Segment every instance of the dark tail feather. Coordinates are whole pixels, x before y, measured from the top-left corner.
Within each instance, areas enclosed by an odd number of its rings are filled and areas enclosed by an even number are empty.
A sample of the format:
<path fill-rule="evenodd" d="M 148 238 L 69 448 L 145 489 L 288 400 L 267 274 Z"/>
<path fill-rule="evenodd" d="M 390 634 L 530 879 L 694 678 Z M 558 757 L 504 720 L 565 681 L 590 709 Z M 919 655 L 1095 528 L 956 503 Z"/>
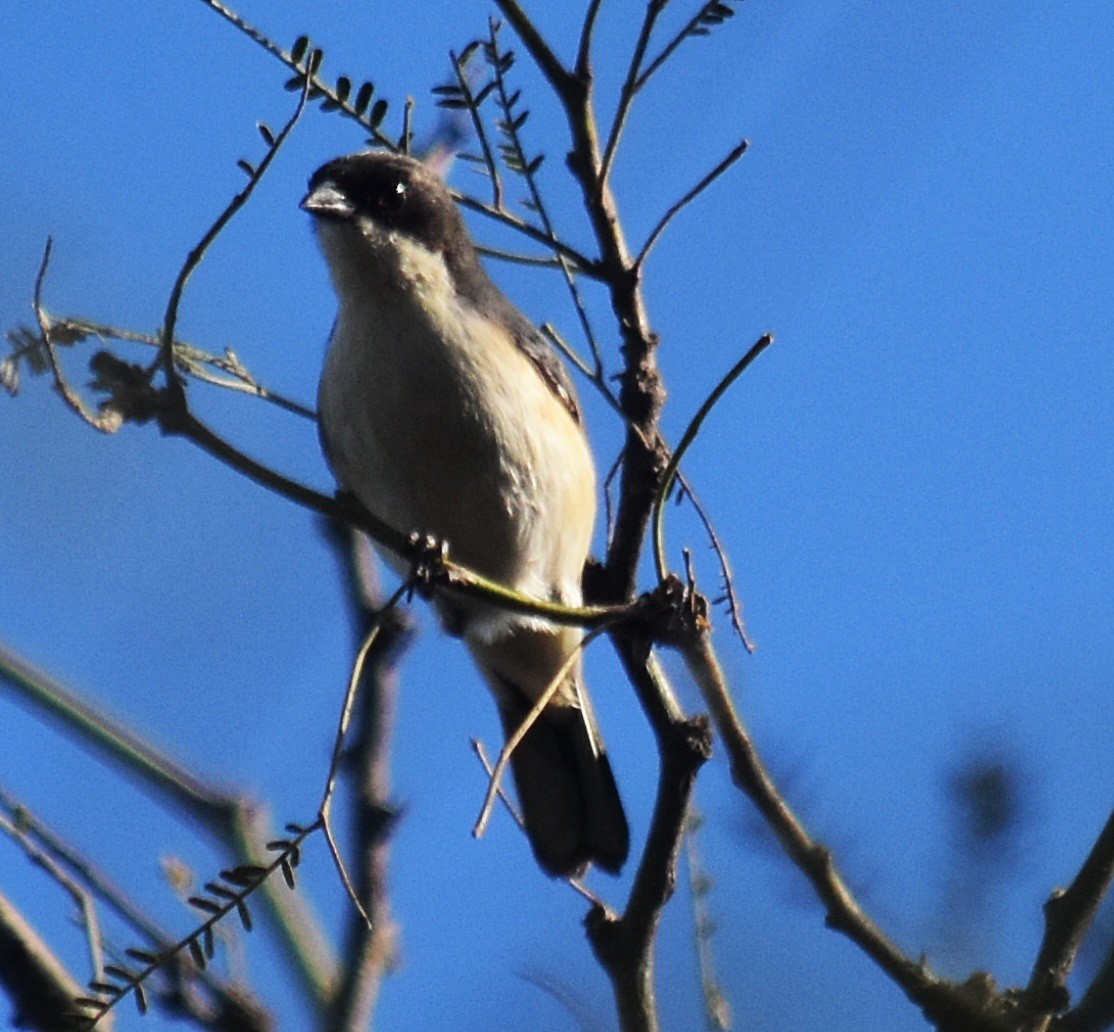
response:
<path fill-rule="evenodd" d="M 581 710 L 568 707 L 551 707 L 544 712 L 513 752 L 511 762 L 526 830 L 538 863 L 550 874 L 557 877 L 579 876 L 592 863 L 612 873 L 618 873 L 629 852 L 629 829 L 610 764 Z M 506 736 L 514 734 L 531 708 L 517 693 L 506 692 L 500 702 L 500 713 Z"/>

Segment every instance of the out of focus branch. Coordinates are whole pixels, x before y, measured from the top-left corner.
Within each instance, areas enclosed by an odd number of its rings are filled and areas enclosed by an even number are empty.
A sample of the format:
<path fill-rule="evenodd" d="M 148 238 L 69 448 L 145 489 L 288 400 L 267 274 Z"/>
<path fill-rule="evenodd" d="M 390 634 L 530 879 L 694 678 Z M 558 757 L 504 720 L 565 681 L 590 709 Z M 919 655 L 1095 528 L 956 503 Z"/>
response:
<path fill-rule="evenodd" d="M 83 990 L 7 897 L 0 893 L 0 983 L 13 1004 L 12 1027 L 45 1032 L 57 1032 L 67 1026 L 74 1009 L 72 1001 Z M 111 1028 L 111 1022 L 106 1021 L 102 1027 L 105 1031 Z"/>

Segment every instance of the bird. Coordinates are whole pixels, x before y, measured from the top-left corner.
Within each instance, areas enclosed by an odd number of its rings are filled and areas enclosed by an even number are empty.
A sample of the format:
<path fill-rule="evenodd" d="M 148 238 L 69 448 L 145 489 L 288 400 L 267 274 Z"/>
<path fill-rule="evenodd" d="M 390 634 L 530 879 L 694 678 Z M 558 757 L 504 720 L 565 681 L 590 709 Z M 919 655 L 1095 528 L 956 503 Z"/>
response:
<path fill-rule="evenodd" d="M 455 562 L 523 594 L 575 606 L 582 605 L 581 577 L 590 552 L 596 512 L 596 471 L 577 394 L 567 370 L 549 342 L 489 277 L 448 186 L 433 168 L 408 155 L 373 149 L 332 159 L 313 174 L 301 206 L 311 217 L 339 304 L 317 393 L 322 450 L 342 490 L 399 533 L 428 535 L 445 544 Z M 442 594 L 434 600 L 444 629 L 463 640 L 494 698 L 505 735 L 510 738 L 571 656 L 574 661 L 555 694 L 512 754 L 511 765 L 526 834 L 539 866 L 552 877 L 581 876 L 591 864 L 617 875 L 629 854 L 629 826 L 582 671 L 583 629 Z M 388 564 L 405 576 L 408 559 L 381 549 Z"/>

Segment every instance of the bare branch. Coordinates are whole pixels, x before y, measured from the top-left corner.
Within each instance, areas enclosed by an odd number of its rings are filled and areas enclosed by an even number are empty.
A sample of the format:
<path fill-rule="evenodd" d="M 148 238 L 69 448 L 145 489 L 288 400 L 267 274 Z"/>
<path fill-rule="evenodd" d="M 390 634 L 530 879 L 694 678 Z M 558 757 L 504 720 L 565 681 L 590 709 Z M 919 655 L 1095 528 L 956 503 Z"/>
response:
<path fill-rule="evenodd" d="M 595 27 L 599 12 L 602 7 L 602 0 L 590 0 L 588 5 L 582 25 L 575 66 L 575 74 L 583 81 L 589 80 L 592 74 L 591 61 L 591 53 Z"/>
<path fill-rule="evenodd" d="M 599 261 L 588 257 L 578 250 L 503 208 L 498 209 L 462 192 L 450 189 L 450 192 L 459 205 L 498 222 L 536 242 L 543 244 L 559 256 L 570 262 L 577 272 L 594 279 L 604 279 Z"/>
<path fill-rule="evenodd" d="M 706 418 L 723 395 L 761 353 L 774 342 L 773 334 L 764 334 L 718 383 L 694 416 L 673 453 L 660 480 L 654 504 L 654 556 L 658 581 L 664 581 L 668 572 L 664 546 L 663 516 L 664 504 L 672 487 L 681 460 L 697 436 Z"/>
<path fill-rule="evenodd" d="M 540 166 L 541 156 L 534 160 L 528 159 L 520 133 L 520 127 L 525 116 L 515 117 L 513 99 L 507 88 L 504 65 L 500 58 L 496 20 L 490 19 L 488 59 L 494 74 L 497 93 L 503 114 L 499 124 L 508 138 L 513 149 L 515 164 L 525 179 L 530 193 L 531 205 L 541 220 L 543 228 L 552 245 L 558 239 L 536 180 L 536 170 Z M 602 374 L 603 360 L 585 305 L 568 263 L 560 251 L 555 249 L 564 280 L 583 332 L 595 361 L 595 375 L 598 379 Z"/>
<path fill-rule="evenodd" d="M 724 1032 L 732 1027 L 731 1009 L 716 975 L 712 944 L 714 924 L 707 902 L 712 883 L 700 857 L 696 839 L 704 818 L 694 811 L 690 816 L 685 842 L 693 915 L 693 935 L 695 944 L 707 1027 Z"/>
<path fill-rule="evenodd" d="M 63 370 L 52 339 L 50 319 L 42 305 L 42 291 L 52 250 L 52 239 L 48 236 L 34 288 L 34 309 L 41 337 L 46 347 L 48 358 L 54 377 L 55 387 L 66 403 L 88 425 L 103 433 L 115 433 L 123 423 L 120 413 L 110 410 L 94 413 L 69 383 Z"/>
<path fill-rule="evenodd" d="M 402 599 L 414 589 L 411 582 L 404 580 L 373 620 L 363 643 L 354 661 L 348 684 L 336 733 L 330 766 L 317 818 L 324 829 L 330 852 L 347 893 L 369 930 L 375 926 L 352 882 L 335 841 L 331 827 L 331 812 L 334 792 L 344 756 L 344 745 L 368 655 L 376 644 L 385 621 Z"/>
<path fill-rule="evenodd" d="M 67 1027 L 74 1010 L 72 1001 L 82 993 L 81 987 L 10 901 L 0 893 L 0 983 L 14 1004 L 14 1027 L 50 1032 Z"/>
<path fill-rule="evenodd" d="M 0 815 L 0 829 L 17 841 L 34 864 L 40 867 L 71 896 L 81 914 L 89 956 L 90 969 L 94 978 L 102 979 L 104 970 L 103 943 L 94 899 L 86 887 L 78 882 L 58 863 L 34 842 L 25 829 L 6 817 Z"/>
<path fill-rule="evenodd" d="M 356 913 L 348 923 L 343 953 L 347 960 L 330 1012 L 330 1027 L 339 1030 L 363 1030 L 370 1027 L 382 982 L 398 961 L 398 930 L 392 918 L 388 881 L 391 834 L 397 812 L 390 799 L 391 771 L 391 742 L 398 689 L 397 658 L 413 631 L 406 613 L 397 606 L 380 619 L 383 604 L 378 581 L 378 569 L 368 538 L 344 525 L 323 521 L 325 536 L 339 562 L 356 640 L 361 643 L 374 621 L 380 620 L 380 633 L 365 662 L 346 765 L 354 792 L 351 823 L 355 854 L 353 885 L 372 923 L 370 929 Z"/>
<path fill-rule="evenodd" d="M 637 82 L 641 66 L 655 25 L 668 0 L 647 0 L 646 9 L 638 37 L 628 67 L 598 173 L 600 185 L 606 183 L 609 179 L 621 137 L 630 113 L 631 107 L 638 90 Z"/>
<path fill-rule="evenodd" d="M 312 76 L 307 75 L 296 109 L 281 131 L 269 146 L 263 159 L 249 176 L 248 183 L 231 201 L 187 257 L 177 276 L 168 300 L 162 331 L 162 346 L 160 359 L 169 390 L 182 390 L 174 362 L 173 343 L 179 308 L 186 285 L 208 250 L 232 219 L 247 203 L 304 112 L 308 100 Z M 212 5 L 216 0 L 205 0 Z"/>
<path fill-rule="evenodd" d="M 714 604 L 726 602 L 730 621 L 745 650 L 751 654 L 757 649 L 747 632 L 742 613 L 742 603 L 735 586 L 734 575 L 727 551 L 720 539 L 712 520 L 684 474 L 678 469 L 677 478 L 679 485 L 695 511 L 708 536 L 710 545 L 717 557 L 723 590 L 723 599 L 715 599 Z"/>
<path fill-rule="evenodd" d="M 482 808 L 472 831 L 473 838 L 481 838 L 485 832 L 496 800 L 501 790 L 502 778 L 514 752 L 561 687 L 570 671 L 588 645 L 606 629 L 606 625 L 600 625 L 583 637 L 569 654 L 547 687 L 539 696 L 513 734 L 507 738 L 489 782 Z"/>
<path fill-rule="evenodd" d="M 515 31 L 520 37 L 543 74 L 557 92 L 562 93 L 569 89 L 573 76 L 564 66 L 537 29 L 533 22 L 516 0 L 496 0 L 496 5 Z"/>
<path fill-rule="evenodd" d="M 938 1019 L 942 1028 L 961 1028 L 966 1032 L 1001 1032 L 1006 1026 L 998 1023 L 991 1011 L 999 1002 L 980 993 L 969 992 L 966 985 L 954 985 L 934 975 L 925 962 L 909 959 L 863 910 L 837 869 L 830 850 L 812 838 L 772 780 L 740 718 L 705 628 L 681 647 L 682 655 L 708 706 L 719 737 L 729 754 L 733 782 L 749 797 L 780 842 L 786 855 L 807 878 L 827 910 L 826 924 L 855 942 L 925 1013 L 931 1022 Z"/>
<path fill-rule="evenodd" d="M 261 856 L 262 845 L 269 837 L 262 809 L 246 799 L 221 793 L 175 760 L 86 701 L 56 679 L 32 666 L 0 641 L 0 683 L 15 687 L 18 696 L 60 722 L 82 745 L 100 751 L 134 777 L 163 804 L 194 819 L 244 862 L 255 863 Z M 289 959 L 315 997 L 323 1000 L 335 976 L 336 961 L 313 916 L 301 897 L 281 895 L 268 890 L 266 898 L 289 949 Z"/>
<path fill-rule="evenodd" d="M 172 947 L 176 937 L 159 925 L 129 898 L 128 894 L 85 856 L 64 840 L 27 807 L 0 788 L 0 807 L 8 813 L 12 824 L 19 828 L 27 842 L 71 872 L 77 880 L 138 933 L 156 954 L 167 953 Z M 196 979 L 208 990 L 219 1013 L 245 1032 L 267 1032 L 273 1022 L 255 997 L 242 985 L 232 987 L 209 968 L 202 970 L 191 967 L 171 971 L 171 978 L 179 982 Z M 202 1021 L 208 1021 L 212 1015 L 200 1010 L 197 994 L 183 988 L 166 1001 L 167 1006 Z"/>
<path fill-rule="evenodd" d="M 640 74 L 635 85 L 635 92 L 640 91 L 653 76 L 668 60 L 685 39 L 695 35 L 708 34 L 701 31 L 701 24 L 707 22 L 710 15 L 718 9 L 732 13 L 722 0 L 707 0 L 697 12 Z"/>
<path fill-rule="evenodd" d="M 619 655 L 655 730 L 660 760 L 657 794 L 649 834 L 624 914 L 620 917 L 599 906 L 589 913 L 586 926 L 592 947 L 611 979 L 623 1032 L 655 1032 L 659 1029 L 654 978 L 654 947 L 662 913 L 676 886 L 678 859 L 686 828 L 690 800 L 698 770 L 711 755 L 711 737 L 706 718 L 685 719 L 660 666 L 646 643 L 613 635 Z"/>
<path fill-rule="evenodd" d="M 485 166 L 492 184 L 492 206 L 499 211 L 503 208 L 503 191 L 501 175 L 490 144 L 483 119 L 480 112 L 479 101 L 473 91 L 465 73 L 468 58 L 461 58 L 454 52 L 450 51 L 450 57 L 457 80 L 460 96 L 468 112 L 482 151 Z"/>
<path fill-rule="evenodd" d="M 718 164 L 687 193 L 668 210 L 648 237 L 635 262 L 635 268 L 641 268 L 660 237 L 675 216 L 693 201 L 745 153 L 749 145 L 749 141 L 743 140 Z"/>
<path fill-rule="evenodd" d="M 1054 1012 L 1062 1009 L 1067 1001 L 1067 979 L 1073 967 L 1079 950 L 1103 899 L 1114 880 L 1114 812 L 1112 812 L 1072 884 L 1067 889 L 1054 892 L 1045 905 L 1045 933 L 1026 992 L 1031 1007 L 1037 1012 Z"/>

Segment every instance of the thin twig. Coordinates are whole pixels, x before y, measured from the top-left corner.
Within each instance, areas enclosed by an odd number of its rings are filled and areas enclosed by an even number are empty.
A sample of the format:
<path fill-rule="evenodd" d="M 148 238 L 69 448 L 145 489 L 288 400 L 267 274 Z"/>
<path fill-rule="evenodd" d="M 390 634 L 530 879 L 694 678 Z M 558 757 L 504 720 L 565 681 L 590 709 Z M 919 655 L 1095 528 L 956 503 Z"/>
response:
<path fill-rule="evenodd" d="M 657 19 L 666 6 L 667 0 L 648 0 L 644 17 L 629 64 L 603 154 L 598 175 L 601 186 L 608 181 L 622 134 L 629 116 L 633 101 L 639 89 L 638 80 L 641 67 Z"/>
<path fill-rule="evenodd" d="M 722 0 L 707 0 L 698 11 L 663 49 L 646 67 L 639 76 L 635 84 L 635 92 L 641 91 L 654 74 L 666 63 L 676 49 L 689 37 L 711 9 L 719 5 Z"/>
<path fill-rule="evenodd" d="M 55 387 L 66 403 L 80 418 L 93 428 L 104 433 L 115 433 L 123 423 L 120 413 L 110 410 L 94 413 L 77 391 L 69 384 L 52 340 L 50 319 L 42 305 L 42 292 L 52 250 L 52 238 L 48 236 L 35 282 L 33 306 L 41 336 L 45 346 L 54 378 Z"/>
<path fill-rule="evenodd" d="M 708 905 L 708 897 L 712 884 L 711 879 L 703 865 L 697 844 L 697 834 L 703 823 L 703 817 L 693 810 L 690 814 L 687 832 L 685 836 L 687 869 L 689 878 L 693 918 L 693 931 L 707 1027 L 723 1032 L 731 1028 L 733 1023 L 730 1006 L 724 994 L 715 971 L 715 962 L 712 946 L 714 923 Z"/>
<path fill-rule="evenodd" d="M 541 256 L 524 254 L 505 250 L 488 245 L 476 244 L 476 251 L 483 256 L 514 264 L 555 269 L 560 267 L 560 259 L 554 256 Z"/>
<path fill-rule="evenodd" d="M 254 893 L 269 882 L 272 876 L 280 870 L 287 871 L 296 866 L 302 843 L 321 826 L 319 822 L 301 830 L 291 839 L 283 842 L 270 862 L 222 873 L 223 890 L 216 899 L 193 896 L 189 901 L 195 908 L 208 915 L 203 922 L 174 944 L 165 952 L 157 955 L 135 950 L 129 955 L 140 960 L 137 968 L 113 967 L 107 971 L 114 977 L 114 982 L 98 981 L 91 984 L 96 996 L 78 997 L 73 1003 L 86 1009 L 80 1025 L 91 1029 L 123 1000 L 132 994 L 138 998 L 141 1011 L 146 1009 L 144 985 L 150 977 L 176 957 L 189 951 L 195 962 L 204 950 L 203 943 L 210 943 L 216 927 L 229 914 L 236 912 L 246 927 L 250 929 L 250 919 L 247 914 L 246 901 Z M 242 872 L 248 872 L 239 880 L 226 880 Z"/>
<path fill-rule="evenodd" d="M 556 674 L 535 702 L 517 729 L 508 737 L 500 754 L 489 784 L 481 810 L 472 832 L 473 837 L 480 838 L 484 834 L 500 789 L 502 778 L 515 750 L 555 696 L 583 652 L 593 640 L 606 630 L 606 625 L 600 625 L 584 636 L 570 652 Z"/>
<path fill-rule="evenodd" d="M 90 859 L 64 840 L 25 805 L 0 787 L 0 807 L 10 815 L 11 821 L 29 837 L 41 851 L 63 865 L 107 907 L 134 929 L 157 954 L 170 952 L 175 940 L 172 934 L 158 924 L 129 898 L 126 892 L 94 864 Z M 266 1012 L 244 984 L 233 988 L 215 973 L 212 967 L 198 969 L 194 966 L 189 973 L 209 990 L 223 1014 L 237 1013 L 245 1030 L 259 1027 L 259 1018 Z M 177 1003 L 193 1015 L 194 994 L 181 993 Z"/>
<path fill-rule="evenodd" d="M 1112 812 L 1071 885 L 1065 890 L 1055 892 L 1045 904 L 1045 933 L 1026 992 L 1037 1011 L 1060 1009 L 1067 992 L 1066 984 L 1080 948 L 1102 901 L 1114 880 L 1114 812 Z"/>
<path fill-rule="evenodd" d="M 491 784 L 495 783 L 495 769 L 481 740 L 472 737 L 471 742 L 473 749 L 481 764 Z M 525 825 L 524 820 L 500 782 L 497 789 L 498 797 L 505 807 L 520 830 L 525 832 Z M 594 906 L 603 906 L 601 900 L 585 886 L 582 880 L 576 877 L 567 877 L 566 881 L 576 892 Z"/>
<path fill-rule="evenodd" d="M 696 513 L 709 539 L 711 546 L 717 557 L 724 594 L 722 598 L 714 601 L 726 601 L 731 624 L 746 651 L 752 654 L 756 651 L 756 646 L 748 634 L 742 613 L 742 602 L 735 588 L 734 575 L 728 554 L 716 531 L 714 523 L 683 473 L 678 469 L 677 478 L 682 490 Z"/>
<path fill-rule="evenodd" d="M 241 32 L 292 71 L 300 74 L 304 71 L 298 62 L 287 52 L 219 0 L 200 0 L 204 5 L 225 19 Z M 330 101 L 345 115 L 355 120 L 372 135 L 377 143 L 395 149 L 402 149 L 381 130 L 380 126 L 346 103 L 331 85 L 314 75 L 308 77 L 312 89 Z"/>
<path fill-rule="evenodd" d="M 611 399 L 613 404 L 617 406 L 617 400 L 608 390 L 605 382 L 596 370 L 592 369 L 573 347 L 567 342 L 552 323 L 546 322 L 540 326 L 541 331 L 554 346 L 588 379 L 598 386 L 602 385 L 602 389 Z"/>
<path fill-rule="evenodd" d="M 592 74 L 591 63 L 591 53 L 595 28 L 599 12 L 602 7 L 602 0 L 590 0 L 582 26 L 575 64 L 575 73 L 582 82 L 586 82 L 590 80 Z"/>
<path fill-rule="evenodd" d="M 191 376 L 220 387 L 254 396 L 304 418 L 316 421 L 316 411 L 259 383 L 228 349 L 222 356 L 179 339 L 174 340 L 175 359 L 181 369 Z M 161 348 L 161 336 L 121 328 L 74 316 L 51 316 L 49 320 L 51 340 L 57 345 L 63 335 L 67 345 L 75 344 L 90 336 L 95 336 L 103 342 L 114 340 Z M 27 328 L 8 333 L 9 340 L 25 342 L 14 348 L 8 358 L 15 361 L 46 351 L 46 341 Z M 226 373 L 229 378 L 218 377 L 204 371 L 208 366 Z"/>
<path fill-rule="evenodd" d="M 0 641 L 0 684 L 12 685 L 19 696 L 58 721 L 85 747 L 99 750 L 120 765 L 174 813 L 187 814 L 237 856 L 250 863 L 256 862 L 268 835 L 260 808 L 241 798 L 219 792 L 173 758 L 104 713 L 55 678 L 37 669 Z M 325 996 L 335 974 L 336 960 L 315 919 L 300 896 L 283 896 L 268 889 L 266 899 L 289 947 L 287 954 L 307 987 L 318 1000 Z"/>
<path fill-rule="evenodd" d="M 161 336 L 161 363 L 169 389 L 182 390 L 174 362 L 173 342 L 181 300 L 189 280 L 211 246 L 233 218 L 248 202 L 305 110 L 310 92 L 312 76 L 307 75 L 295 110 L 249 177 L 247 185 L 235 196 L 188 255 L 178 274 L 168 299 Z M 208 4 L 213 5 L 216 0 L 203 0 Z"/>
<path fill-rule="evenodd" d="M 705 420 L 716 404 L 730 387 L 762 352 L 774 342 L 773 334 L 764 334 L 728 372 L 716 386 L 694 416 L 673 453 L 660 480 L 653 507 L 653 540 L 656 571 L 659 582 L 666 578 L 668 569 L 665 556 L 663 518 L 664 504 L 673 485 L 681 460 L 697 436 Z"/>
<path fill-rule="evenodd" d="M 16 841 L 35 865 L 40 867 L 71 896 L 81 913 L 93 979 L 102 979 L 104 971 L 103 943 L 94 899 L 90 891 L 76 880 L 51 856 L 34 841 L 25 828 L 0 814 L 0 829 Z"/>
<path fill-rule="evenodd" d="M 403 581 L 376 616 L 354 661 L 350 675 L 335 738 L 331 761 L 318 814 L 318 818 L 324 829 L 330 852 L 347 893 L 368 928 L 374 928 L 372 921 L 355 890 L 334 838 L 331 827 L 331 812 L 335 786 L 343 762 L 344 744 L 363 673 L 364 664 L 381 631 L 384 621 L 405 595 L 411 592 L 413 587 L 409 581 Z"/>
<path fill-rule="evenodd" d="M 519 131 L 520 122 L 515 116 L 502 65 L 498 43 L 498 23 L 493 17 L 489 22 L 490 64 L 493 70 L 499 102 L 503 112 L 502 127 L 514 148 L 516 160 L 527 183 L 533 209 L 541 219 L 543 230 L 550 241 L 556 241 L 557 236 L 536 180 L 534 163 L 528 160 Z M 569 264 L 561 252 L 555 249 L 564 280 L 586 340 L 595 361 L 595 377 L 601 377 L 603 368 L 602 355 L 584 302 Z"/>
<path fill-rule="evenodd" d="M 456 76 L 459 89 L 472 123 L 473 129 L 480 144 L 484 162 L 492 185 L 492 206 L 496 209 L 503 209 L 503 186 L 498 164 L 492 151 L 483 119 L 481 115 L 478 102 L 465 73 L 465 65 L 454 51 L 450 51 L 450 58 Z M 474 43 L 469 46 L 470 51 L 478 44 Z"/>
<path fill-rule="evenodd" d="M 560 92 L 567 90 L 573 75 L 567 70 L 543 37 L 532 20 L 516 0 L 496 0 L 496 5 L 521 39 L 547 80 Z"/>
<path fill-rule="evenodd" d="M 565 259 L 578 273 L 597 280 L 605 279 L 599 260 L 592 259 L 565 242 L 550 236 L 546 231 L 535 226 L 506 209 L 498 209 L 472 196 L 450 188 L 450 193 L 459 205 L 502 224 L 536 242 L 544 245 L 554 252 L 555 259 L 558 255 Z"/>
<path fill-rule="evenodd" d="M 690 190 L 683 197 L 670 207 L 649 235 L 634 263 L 636 269 L 640 269 L 644 264 L 649 254 L 674 217 L 691 203 L 732 165 L 741 158 L 749 146 L 749 141 L 744 139 Z"/>

